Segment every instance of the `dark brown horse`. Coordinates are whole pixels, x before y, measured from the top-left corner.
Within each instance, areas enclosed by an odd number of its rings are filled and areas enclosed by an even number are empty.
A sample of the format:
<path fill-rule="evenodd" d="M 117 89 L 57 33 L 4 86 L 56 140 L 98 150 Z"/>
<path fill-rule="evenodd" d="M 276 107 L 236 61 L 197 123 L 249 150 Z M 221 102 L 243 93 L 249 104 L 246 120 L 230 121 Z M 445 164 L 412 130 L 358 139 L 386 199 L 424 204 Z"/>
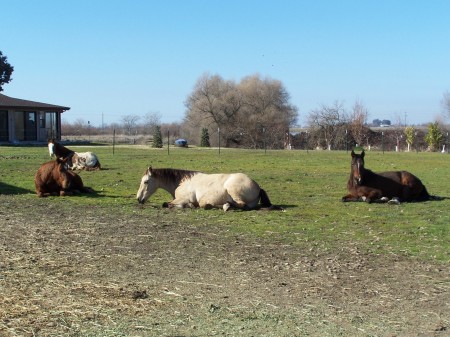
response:
<path fill-rule="evenodd" d="M 377 202 L 383 202 L 398 203 L 401 201 L 421 201 L 430 200 L 430 196 L 419 178 L 406 171 L 393 171 L 376 173 L 364 167 L 364 151 L 360 154 L 356 154 L 352 150 L 351 171 L 347 186 L 349 194 L 343 197 L 341 201 L 356 201 Z"/>
<path fill-rule="evenodd" d="M 68 163 L 69 168 L 73 169 L 96 170 L 101 170 L 101 165 L 97 157 L 94 153 L 90 152 L 86 152 L 80 153 L 76 152 L 65 147 L 61 144 L 57 142 L 53 139 L 48 139 L 48 149 L 51 158 L 54 154 L 58 158 L 68 159 L 67 163 Z"/>
<path fill-rule="evenodd" d="M 35 183 L 36 193 L 38 197 L 55 196 L 61 196 L 72 195 L 76 193 L 93 193 L 92 189 L 84 186 L 81 177 L 74 172 L 67 169 L 67 159 L 62 159 L 57 158 L 56 161 L 50 161 L 41 165 L 35 176 Z"/>

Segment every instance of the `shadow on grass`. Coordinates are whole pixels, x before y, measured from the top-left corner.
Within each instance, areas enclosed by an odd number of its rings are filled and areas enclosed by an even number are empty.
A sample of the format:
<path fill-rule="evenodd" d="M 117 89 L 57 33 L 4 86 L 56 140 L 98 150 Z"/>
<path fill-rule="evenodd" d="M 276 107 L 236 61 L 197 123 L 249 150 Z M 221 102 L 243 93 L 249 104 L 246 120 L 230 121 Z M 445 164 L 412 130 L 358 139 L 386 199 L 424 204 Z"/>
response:
<path fill-rule="evenodd" d="M 8 195 L 27 194 L 31 193 L 35 193 L 35 191 L 30 190 L 15 186 L 4 183 L 5 182 L 0 182 L 0 194 Z"/>

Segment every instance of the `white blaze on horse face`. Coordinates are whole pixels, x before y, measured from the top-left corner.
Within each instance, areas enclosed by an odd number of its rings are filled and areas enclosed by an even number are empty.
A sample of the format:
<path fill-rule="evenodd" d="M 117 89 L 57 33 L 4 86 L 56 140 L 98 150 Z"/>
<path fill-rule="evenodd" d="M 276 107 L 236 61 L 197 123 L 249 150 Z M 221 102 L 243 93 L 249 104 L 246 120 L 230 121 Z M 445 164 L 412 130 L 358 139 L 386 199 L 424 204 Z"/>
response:
<path fill-rule="evenodd" d="M 54 154 L 54 145 L 53 143 L 49 143 L 48 146 L 49 154 L 51 158 Z"/>
<path fill-rule="evenodd" d="M 152 175 L 148 172 L 143 175 L 139 189 L 137 193 L 137 198 L 138 202 L 142 204 L 156 191 L 157 187 L 155 180 L 150 176 Z"/>
<path fill-rule="evenodd" d="M 361 164 L 359 160 L 357 163 L 357 168 L 358 176 L 357 181 L 358 179 L 358 183 L 361 183 Z"/>

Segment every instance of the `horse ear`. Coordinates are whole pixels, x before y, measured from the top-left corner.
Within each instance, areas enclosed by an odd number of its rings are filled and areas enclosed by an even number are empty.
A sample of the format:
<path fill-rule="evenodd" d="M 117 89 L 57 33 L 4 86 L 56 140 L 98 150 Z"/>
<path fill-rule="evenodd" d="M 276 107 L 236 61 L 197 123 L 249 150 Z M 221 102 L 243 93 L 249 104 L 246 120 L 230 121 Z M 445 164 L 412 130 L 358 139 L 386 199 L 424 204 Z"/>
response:
<path fill-rule="evenodd" d="M 59 169 L 62 173 L 62 171 L 66 171 L 67 169 L 67 158 L 64 159 L 62 158 L 57 157 L 56 160 L 56 161 L 59 166 Z"/>
<path fill-rule="evenodd" d="M 355 153 L 353 149 L 351 153 L 352 158 L 355 157 L 356 154 Z"/>
<path fill-rule="evenodd" d="M 153 170 L 152 171 L 152 166 L 149 166 L 147 171 L 149 175 L 151 175 Z"/>
<path fill-rule="evenodd" d="M 362 150 L 361 154 L 361 158 L 364 158 L 365 154 L 364 150 Z"/>

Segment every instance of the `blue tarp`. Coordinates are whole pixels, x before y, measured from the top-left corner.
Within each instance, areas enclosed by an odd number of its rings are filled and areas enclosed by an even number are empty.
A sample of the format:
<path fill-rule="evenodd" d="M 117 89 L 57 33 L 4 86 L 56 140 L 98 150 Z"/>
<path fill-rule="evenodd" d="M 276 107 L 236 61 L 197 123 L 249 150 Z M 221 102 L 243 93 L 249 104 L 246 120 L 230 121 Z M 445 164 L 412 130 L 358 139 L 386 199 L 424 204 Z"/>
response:
<path fill-rule="evenodd" d="M 178 146 L 183 147 L 187 147 L 188 144 L 186 140 L 184 139 L 178 139 L 176 140 L 175 141 L 175 145 Z"/>

